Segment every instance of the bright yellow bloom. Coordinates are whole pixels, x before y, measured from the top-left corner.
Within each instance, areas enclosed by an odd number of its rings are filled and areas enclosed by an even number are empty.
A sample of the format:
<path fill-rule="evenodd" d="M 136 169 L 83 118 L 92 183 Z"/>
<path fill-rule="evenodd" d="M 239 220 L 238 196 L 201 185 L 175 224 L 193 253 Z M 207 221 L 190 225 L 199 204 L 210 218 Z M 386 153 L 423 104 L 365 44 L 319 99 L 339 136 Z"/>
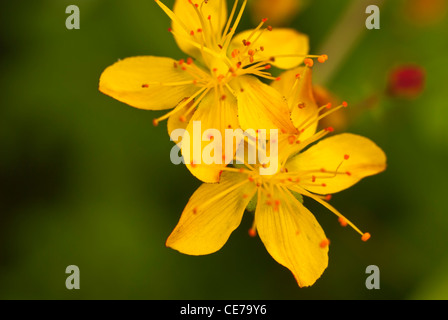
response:
<path fill-rule="evenodd" d="M 240 224 L 243 214 L 252 198 L 257 200 L 254 224 L 249 234 L 255 235 L 257 231 L 267 250 L 274 259 L 292 272 L 300 287 L 310 286 L 321 276 L 328 264 L 328 247 L 330 243 L 321 227 L 311 212 L 305 207 L 300 199 L 304 196 L 315 200 L 337 215 L 342 226 L 349 225 L 359 232 L 363 241 L 370 239 L 370 234 L 361 231 L 332 206 L 328 202 L 330 195 L 339 192 L 352 186 L 365 177 L 382 172 L 386 166 L 386 157 L 383 151 L 369 139 L 353 134 L 338 134 L 315 143 L 333 130 L 327 129 L 316 132 L 319 111 L 311 94 L 311 68 L 305 67 L 283 75 L 284 82 L 276 85 L 280 91 L 289 87 L 286 102 L 278 92 L 277 97 L 268 85 L 258 84 L 259 89 L 270 93 L 273 100 L 264 102 L 265 107 L 273 103 L 287 103 L 292 114 L 303 112 L 301 115 L 275 120 L 283 132 L 279 137 L 279 169 L 274 175 L 260 175 L 258 170 L 260 165 L 246 165 L 242 168 L 224 168 L 219 184 L 202 184 L 191 197 L 182 214 L 178 224 L 167 240 L 166 245 L 185 254 L 196 255 L 210 254 L 220 249 L 226 242 L 231 234 Z M 297 122 L 297 128 L 288 132 L 292 125 L 288 121 Z"/>
<path fill-rule="evenodd" d="M 206 129 L 216 129 L 222 132 L 229 128 L 235 129 L 240 127 L 240 121 L 245 122 L 250 113 L 246 109 L 249 103 L 236 102 L 240 91 L 235 89 L 235 84 L 258 81 L 255 76 L 275 80 L 269 72 L 272 65 L 285 70 L 300 65 L 306 57 L 309 48 L 307 36 L 291 29 L 274 29 L 264 26 L 267 20 L 263 19 L 257 28 L 234 35 L 248 0 L 244 0 L 238 11 L 238 0 L 236 0 L 228 20 L 226 0 L 211 0 L 205 1 L 177 0 L 172 11 L 160 1 L 156 2 L 172 21 L 171 31 L 180 49 L 191 57 L 178 61 L 164 57 L 144 56 L 128 58 L 119 61 L 106 69 L 101 76 L 99 87 L 100 91 L 120 101 L 140 109 L 155 110 L 174 109 L 163 116 L 154 120 L 154 125 L 167 118 L 169 132 L 181 127 L 191 133 L 193 121 L 201 121 L 202 134 Z M 193 174 L 204 182 L 217 182 L 223 165 L 197 165 L 196 159 L 186 158 L 186 165 Z M 246 86 L 247 93 L 251 95 L 252 86 Z M 203 144 L 202 149 L 207 145 Z"/>

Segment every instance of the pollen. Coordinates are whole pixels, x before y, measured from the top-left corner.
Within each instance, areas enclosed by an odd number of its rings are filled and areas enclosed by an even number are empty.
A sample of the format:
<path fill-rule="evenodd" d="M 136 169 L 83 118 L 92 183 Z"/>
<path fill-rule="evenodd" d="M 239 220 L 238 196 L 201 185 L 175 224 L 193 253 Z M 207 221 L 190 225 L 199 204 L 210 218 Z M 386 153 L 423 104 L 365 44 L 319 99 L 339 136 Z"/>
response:
<path fill-rule="evenodd" d="M 311 68 L 312 66 L 313 68 L 314 62 L 312 59 L 308 58 L 307 57 L 304 61 L 304 64 L 309 67 Z"/>
<path fill-rule="evenodd" d="M 321 241 L 319 245 L 322 249 L 323 249 L 329 246 L 330 245 L 330 241 L 329 239 L 325 239 Z"/>
<path fill-rule="evenodd" d="M 364 241 L 365 242 L 369 240 L 371 237 L 370 233 L 364 233 L 361 238 L 363 242 Z"/>
<path fill-rule="evenodd" d="M 327 61 L 328 60 L 328 56 L 324 54 L 325 55 L 322 55 L 318 57 L 318 61 L 319 63 L 323 63 Z"/>
<path fill-rule="evenodd" d="M 254 228 L 250 228 L 252 229 L 249 229 L 248 233 L 250 237 L 255 237 L 256 235 L 256 230 Z"/>
<path fill-rule="evenodd" d="M 288 143 L 290 144 L 294 144 L 295 140 L 295 136 L 292 135 L 288 137 Z"/>
<path fill-rule="evenodd" d="M 343 217 L 339 217 L 338 222 L 339 220 L 339 222 L 342 227 L 346 227 L 348 224 L 347 220 Z"/>

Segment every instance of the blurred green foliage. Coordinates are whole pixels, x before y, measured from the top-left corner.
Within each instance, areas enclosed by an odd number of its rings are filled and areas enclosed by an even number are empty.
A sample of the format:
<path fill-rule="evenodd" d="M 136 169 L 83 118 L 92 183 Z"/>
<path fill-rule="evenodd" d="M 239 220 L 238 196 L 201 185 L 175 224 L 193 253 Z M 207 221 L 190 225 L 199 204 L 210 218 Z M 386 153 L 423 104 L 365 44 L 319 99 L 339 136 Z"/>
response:
<path fill-rule="evenodd" d="M 247 236 L 253 217 L 249 212 L 222 250 L 212 255 L 200 257 L 187 256 L 165 247 L 165 240 L 176 224 L 189 197 L 200 184 L 184 167 L 171 164 L 168 154 L 172 146 L 164 125 L 152 127 L 152 119 L 159 113 L 134 109 L 98 93 L 98 80 L 102 70 L 120 58 L 141 55 L 184 57 L 167 31 L 170 22 L 152 0 L 97 0 L 4 2 L 0 22 L 1 68 L 0 87 L 0 299 L 448 299 L 447 249 L 448 216 L 445 204 L 448 157 L 446 67 L 444 52 L 448 52 L 447 19 L 430 26 L 418 26 L 405 16 L 404 1 L 388 1 L 381 10 L 381 30 L 367 31 L 328 85 L 329 90 L 354 106 L 346 112 L 355 114 L 347 131 L 367 136 L 383 148 L 388 156 L 388 170 L 383 174 L 363 180 L 354 187 L 335 196 L 332 203 L 362 229 L 372 233 L 372 240 L 364 244 L 353 230 L 341 228 L 330 212 L 306 198 L 305 203 L 321 223 L 331 241 L 329 267 L 313 287 L 299 289 L 291 273 L 273 260 L 258 239 Z M 310 35 L 312 52 L 320 46 L 351 1 L 317 1 L 310 2 L 290 26 Z M 403 63 L 415 63 L 424 67 L 427 75 L 425 92 L 417 99 L 410 101 L 388 97 L 384 92 L 390 68 Z M 69 291 L 65 287 L 65 268 L 72 263 L 80 267 L 82 289 Z M 365 286 L 365 268 L 371 264 L 379 266 L 381 273 L 381 289 L 368 291 Z M 67 30 L 65 8 L 71 4 L 79 5 L 81 15 L 81 30 Z M 241 29 L 253 26 L 247 11 Z M 367 106 L 364 101 L 374 96 L 376 103 Z"/>

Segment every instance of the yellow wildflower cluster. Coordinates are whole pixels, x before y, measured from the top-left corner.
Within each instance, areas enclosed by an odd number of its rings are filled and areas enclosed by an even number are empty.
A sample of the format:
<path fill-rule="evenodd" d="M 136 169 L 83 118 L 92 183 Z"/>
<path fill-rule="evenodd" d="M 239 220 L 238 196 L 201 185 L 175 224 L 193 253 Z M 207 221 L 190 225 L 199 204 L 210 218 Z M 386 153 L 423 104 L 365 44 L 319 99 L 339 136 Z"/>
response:
<path fill-rule="evenodd" d="M 178 45 L 188 57 L 179 61 L 164 57 L 142 56 L 123 59 L 109 67 L 101 74 L 99 91 L 133 107 L 149 110 L 173 109 L 153 122 L 155 126 L 166 119 L 169 134 L 182 128 L 185 134 L 173 139 L 178 145 L 196 145 L 197 153 L 181 148 L 184 162 L 193 175 L 204 182 L 191 197 L 184 210 L 177 225 L 167 240 L 166 245 L 183 253 L 193 255 L 211 254 L 219 250 L 238 226 L 249 203 L 256 203 L 254 224 L 249 233 L 253 236 L 258 235 L 273 258 L 292 272 L 300 287 L 310 286 L 321 276 L 328 264 L 328 247 L 330 242 L 314 216 L 303 204 L 303 196 L 313 199 L 335 213 L 342 225 L 349 225 L 359 232 L 363 241 L 370 237 L 370 233 L 364 233 L 328 203 L 330 196 L 351 186 L 363 178 L 383 171 L 386 166 L 386 157 L 382 150 L 366 137 L 345 133 L 322 139 L 334 130 L 330 127 L 318 131 L 319 120 L 348 105 L 344 102 L 339 107 L 328 104 L 318 106 L 313 94 L 312 81 L 312 70 L 315 60 L 323 64 L 329 57 L 309 55 L 308 37 L 292 29 L 272 28 L 264 18 L 255 29 L 236 33 L 247 3 L 236 0 L 229 14 L 226 0 L 176 0 L 172 10 L 157 0 L 157 4 L 173 22 L 169 29 Z M 249 162 L 248 154 L 238 155 L 239 147 L 253 145 L 262 130 L 279 133 L 262 139 L 266 148 L 275 144 L 275 171 L 263 175 L 260 169 L 268 165 L 259 159 Z M 235 141 L 213 148 L 213 153 L 221 155 L 223 161 L 205 162 L 198 159 L 216 139 L 230 129 L 250 131 L 253 135 L 244 135 L 241 143 Z M 278 76 L 272 76 L 271 67 L 285 70 Z M 195 134 L 201 137 L 198 145 Z M 232 165 L 237 157 L 240 163 Z"/>

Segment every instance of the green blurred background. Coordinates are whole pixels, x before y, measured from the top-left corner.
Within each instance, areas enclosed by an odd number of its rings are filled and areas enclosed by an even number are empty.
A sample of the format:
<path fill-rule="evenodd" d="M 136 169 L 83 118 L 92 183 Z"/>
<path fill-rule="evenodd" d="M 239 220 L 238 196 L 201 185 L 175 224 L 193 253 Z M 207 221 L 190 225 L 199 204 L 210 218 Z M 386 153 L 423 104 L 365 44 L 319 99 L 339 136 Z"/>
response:
<path fill-rule="evenodd" d="M 369 31 L 353 19 L 353 28 L 363 28 L 363 33 L 326 85 L 334 95 L 350 102 L 345 121 L 346 131 L 365 135 L 381 146 L 388 156 L 387 172 L 364 180 L 354 187 L 335 196 L 331 203 L 362 229 L 372 233 L 372 239 L 365 244 L 353 230 L 340 227 L 332 213 L 308 200 L 306 204 L 319 220 L 331 241 L 329 267 L 313 287 L 300 289 L 289 271 L 271 258 L 259 239 L 247 236 L 253 217 L 248 213 L 222 250 L 209 256 L 195 257 L 184 255 L 165 247 L 165 240 L 176 224 L 189 197 L 200 184 L 185 167 L 172 165 L 169 158 L 171 147 L 165 124 L 153 128 L 151 120 L 160 113 L 133 109 L 98 92 L 98 80 L 102 71 L 120 58 L 141 55 L 169 56 L 178 59 L 185 57 L 167 31 L 169 20 L 152 0 L 41 0 L 3 3 L 0 22 L 1 69 L 0 84 L 0 299 L 448 299 L 448 216 L 445 201 L 447 189 L 448 137 L 446 126 L 448 116 L 445 54 L 448 50 L 447 18 L 439 15 L 421 23 L 409 14 L 410 0 L 385 2 L 381 10 L 381 29 Z M 353 1 L 314 0 L 307 3 L 289 25 L 309 35 L 311 40 L 311 52 L 320 54 L 319 50 Z M 407 63 L 414 63 L 426 69 L 425 90 L 418 98 L 404 99 L 385 95 L 390 68 Z M 65 8 L 72 3 L 80 7 L 81 26 L 80 30 L 67 30 Z M 67 290 L 65 268 L 73 264 L 79 266 L 81 273 L 80 290 Z M 381 272 L 381 289 L 366 290 L 367 265 L 377 265 Z M 239 30 L 255 26 L 248 9 Z M 326 65 L 315 66 L 317 83 L 319 73 Z M 367 15 L 360 11 L 362 24 Z M 375 1 L 362 0 L 366 6 Z M 346 45 L 342 39 L 340 49 Z"/>

